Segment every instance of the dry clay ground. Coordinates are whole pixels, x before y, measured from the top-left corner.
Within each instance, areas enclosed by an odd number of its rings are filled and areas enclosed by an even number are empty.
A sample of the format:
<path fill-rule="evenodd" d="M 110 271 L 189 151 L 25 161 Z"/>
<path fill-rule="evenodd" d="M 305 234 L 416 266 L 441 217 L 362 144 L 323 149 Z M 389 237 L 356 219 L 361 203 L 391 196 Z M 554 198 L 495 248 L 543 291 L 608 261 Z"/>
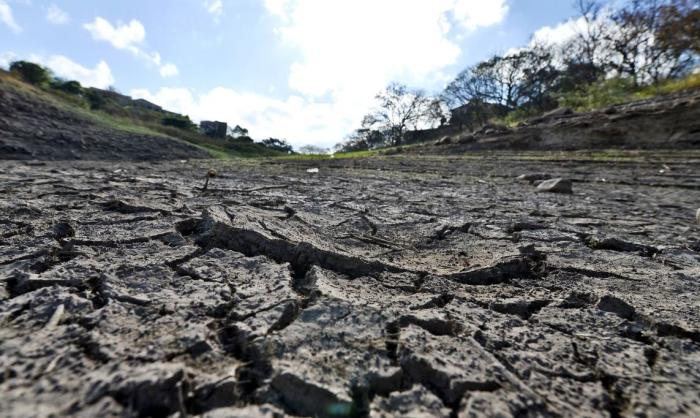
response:
<path fill-rule="evenodd" d="M 0 162 L 0 414 L 4 417 L 55 416 L 205 416 L 209 417 L 342 416 L 476 417 L 499 416 L 700 416 L 700 242 L 694 214 L 700 204 L 700 159 L 688 154 L 647 161 L 612 162 L 559 159 L 536 161 L 513 157 L 455 158 L 401 158 L 325 161 L 114 163 L 84 162 L 54 163 Z M 535 193 L 535 185 L 515 177 L 540 172 L 573 179 L 573 194 Z M 210 167 L 220 173 L 203 192 L 204 175 Z"/>

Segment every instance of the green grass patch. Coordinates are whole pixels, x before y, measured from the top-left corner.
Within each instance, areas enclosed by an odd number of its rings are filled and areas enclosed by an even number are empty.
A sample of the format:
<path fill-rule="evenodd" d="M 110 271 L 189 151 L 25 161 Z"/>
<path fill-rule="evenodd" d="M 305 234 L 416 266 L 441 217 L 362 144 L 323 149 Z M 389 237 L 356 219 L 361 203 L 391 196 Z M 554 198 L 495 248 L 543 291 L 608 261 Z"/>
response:
<path fill-rule="evenodd" d="M 667 80 L 657 84 L 646 86 L 635 86 L 630 79 L 618 78 L 609 79 L 591 85 L 581 90 L 561 95 L 558 99 L 560 105 L 570 107 L 578 111 L 588 111 L 635 101 L 649 99 L 661 95 L 672 94 L 695 89 L 700 89 L 700 74 L 693 74 L 681 79 Z"/>

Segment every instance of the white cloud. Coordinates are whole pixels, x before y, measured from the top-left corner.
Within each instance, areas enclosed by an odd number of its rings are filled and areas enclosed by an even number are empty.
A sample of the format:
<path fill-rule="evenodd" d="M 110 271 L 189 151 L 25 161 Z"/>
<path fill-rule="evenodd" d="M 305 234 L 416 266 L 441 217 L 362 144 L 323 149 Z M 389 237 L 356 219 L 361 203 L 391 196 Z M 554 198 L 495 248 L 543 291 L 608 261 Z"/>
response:
<path fill-rule="evenodd" d="M 89 31 L 94 40 L 109 42 L 115 49 L 128 51 L 136 56 L 149 62 L 159 68 L 159 72 L 162 77 L 170 77 L 178 74 L 178 69 L 174 64 L 170 63 L 163 64 L 161 56 L 158 52 L 148 52 L 143 46 L 146 36 L 146 31 L 143 25 L 140 21 L 133 19 L 128 24 L 120 23 L 113 25 L 108 21 L 102 17 L 98 17 L 92 22 L 82 26 Z"/>
<path fill-rule="evenodd" d="M 145 39 L 146 34 L 144 26 L 137 20 L 132 20 L 127 24 L 118 24 L 114 26 L 108 21 L 101 17 L 97 17 L 93 22 L 83 25 L 90 33 L 95 41 L 106 41 L 110 43 L 117 49 L 124 49 L 138 54 L 140 44 L 142 44 Z"/>
<path fill-rule="evenodd" d="M 262 0 L 266 10 L 278 20 L 277 34 L 286 45 L 298 51 L 299 58 L 291 64 L 288 85 L 303 98 L 300 108 L 320 117 L 309 122 L 311 126 L 319 126 L 319 141 L 338 141 L 360 122 L 363 115 L 373 105 L 374 95 L 391 81 L 399 81 L 417 85 L 442 87 L 445 77 L 442 70 L 457 62 L 462 51 L 456 38 L 466 35 L 479 28 L 496 24 L 504 19 L 508 11 L 508 0 L 337 0 Z M 286 100 L 285 111 L 291 112 L 296 109 Z M 294 127 L 295 121 L 291 117 L 288 123 Z M 333 138 L 321 137 L 321 133 Z"/>
<path fill-rule="evenodd" d="M 17 59 L 17 56 L 14 52 L 10 51 L 5 51 L 7 52 L 0 53 L 0 68 L 7 69 L 5 70 L 9 69 L 10 64 Z"/>
<path fill-rule="evenodd" d="M 196 120 L 220 120 L 247 127 L 255 138 L 274 137 L 288 139 L 294 146 L 313 144 L 328 147 L 340 141 L 354 128 L 358 127 L 363 115 L 373 106 L 375 94 L 393 80 L 420 85 L 442 85 L 446 76 L 442 70 L 456 62 L 462 51 L 455 38 L 482 27 L 495 24 L 503 20 L 508 10 L 507 0 L 480 1 L 466 0 L 263 0 L 266 11 L 278 21 L 276 32 L 284 44 L 298 52 L 298 59 L 290 66 L 288 83 L 295 93 L 283 100 L 262 94 L 243 92 L 221 87 L 199 94 L 186 89 L 162 89 L 156 92 L 135 89 L 131 94 L 159 104 L 167 109 L 187 114 Z"/>
<path fill-rule="evenodd" d="M 222 0 L 204 0 L 203 4 L 208 13 L 209 13 L 213 16 L 215 21 L 218 22 L 223 13 L 223 4 Z"/>
<path fill-rule="evenodd" d="M 16 33 L 21 33 L 22 29 L 15 21 L 10 7 L 4 0 L 0 0 L 0 22 L 4 23 L 11 30 Z"/>
<path fill-rule="evenodd" d="M 454 7 L 454 16 L 460 24 L 469 29 L 476 29 L 480 27 L 484 27 L 496 24 L 502 21 L 508 12 L 509 6 L 505 0 L 456 0 Z"/>
<path fill-rule="evenodd" d="M 255 93 L 240 92 L 222 87 L 218 87 L 199 95 L 185 88 L 165 88 L 153 93 L 144 89 L 131 91 L 131 95 L 136 98 L 142 98 L 158 104 L 169 110 L 189 115 L 196 121 L 207 120 L 227 121 L 232 127 L 238 124 L 249 129 L 253 137 L 260 139 L 271 137 L 287 139 L 296 147 L 309 144 L 314 144 L 329 147 L 340 141 L 354 125 L 352 109 L 344 108 L 341 103 L 326 103 L 310 101 L 294 94 L 285 100 L 276 99 Z"/>
<path fill-rule="evenodd" d="M 160 75 L 165 78 L 166 77 L 170 77 L 178 75 L 179 72 L 178 67 L 171 63 L 166 63 L 160 67 Z"/>
<path fill-rule="evenodd" d="M 55 55 L 47 57 L 39 55 L 31 55 L 28 60 L 45 66 L 51 69 L 56 76 L 68 80 L 75 80 L 88 87 L 105 88 L 114 84 L 115 80 L 109 66 L 105 61 L 101 61 L 92 69 L 83 66 L 62 55 Z"/>
<path fill-rule="evenodd" d="M 584 18 L 582 17 L 576 20 L 571 19 L 554 26 L 545 26 L 537 30 L 532 37 L 531 44 L 556 45 L 562 45 L 571 40 L 578 34 L 586 30 L 587 24 Z"/>
<path fill-rule="evenodd" d="M 449 37 L 453 22 L 459 28 L 469 30 L 497 23 L 503 19 L 508 9 L 505 0 L 486 1 L 462 0 L 347 0 L 330 2 L 326 0 L 264 0 L 267 10 L 281 19 L 281 26 L 276 30 L 282 40 L 299 50 L 302 58 L 290 66 L 289 86 L 304 94 L 319 96 L 329 93 L 336 95 L 371 96 L 389 81 L 400 78 L 410 82 L 423 82 L 425 78 L 456 61 L 461 52 L 460 46 Z"/>
<path fill-rule="evenodd" d="M 68 13 L 59 8 L 56 4 L 51 4 L 48 9 L 46 17 L 47 21 L 53 24 L 62 25 L 69 23 L 70 19 Z"/>

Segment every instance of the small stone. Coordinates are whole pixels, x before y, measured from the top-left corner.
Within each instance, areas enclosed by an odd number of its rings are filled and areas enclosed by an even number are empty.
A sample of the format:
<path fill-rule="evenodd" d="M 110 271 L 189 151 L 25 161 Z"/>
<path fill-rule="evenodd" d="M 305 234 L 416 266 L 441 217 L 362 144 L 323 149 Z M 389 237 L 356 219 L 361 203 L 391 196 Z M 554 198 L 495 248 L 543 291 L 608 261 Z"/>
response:
<path fill-rule="evenodd" d="M 546 113 L 541 117 L 546 118 L 550 118 L 557 117 L 566 116 L 570 115 L 574 113 L 572 109 L 568 107 L 560 107 L 562 108 L 558 108 Z"/>
<path fill-rule="evenodd" d="M 475 138 L 474 135 L 470 134 L 466 134 L 468 135 L 462 135 L 457 138 L 457 143 L 462 144 L 464 144 L 474 142 Z"/>
<path fill-rule="evenodd" d="M 54 238 L 58 240 L 75 236 L 75 231 L 73 227 L 69 223 L 65 221 L 61 221 L 53 226 L 53 232 Z"/>
<path fill-rule="evenodd" d="M 572 194 L 572 181 L 568 179 L 556 178 L 557 179 L 546 180 L 539 184 L 537 188 L 537 192 L 561 193 L 566 194 Z"/>
<path fill-rule="evenodd" d="M 531 183 L 538 181 L 548 180 L 552 178 L 552 176 L 546 173 L 526 173 L 528 174 L 523 174 L 517 177 L 518 180 L 523 181 L 527 181 Z"/>
<path fill-rule="evenodd" d="M 452 142 L 452 138 L 449 136 L 444 136 L 435 142 L 435 145 L 444 145 L 451 144 Z"/>

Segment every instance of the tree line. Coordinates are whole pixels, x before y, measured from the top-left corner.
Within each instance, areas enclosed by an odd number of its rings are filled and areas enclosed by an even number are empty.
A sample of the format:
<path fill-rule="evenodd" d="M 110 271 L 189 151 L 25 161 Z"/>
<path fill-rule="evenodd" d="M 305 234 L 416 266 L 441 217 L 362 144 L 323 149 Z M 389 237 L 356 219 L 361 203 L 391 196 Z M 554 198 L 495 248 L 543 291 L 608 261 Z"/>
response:
<path fill-rule="evenodd" d="M 577 16 L 571 21 L 575 26 L 575 35 L 563 43 L 555 44 L 533 41 L 529 46 L 491 57 L 463 70 L 439 94 L 431 96 L 423 90 L 410 88 L 398 83 L 392 83 L 376 96 L 378 106 L 364 117 L 360 127 L 335 148 L 344 151 L 365 150 L 379 147 L 402 145 L 408 132 L 448 125 L 454 129 L 477 129 L 492 119 L 515 113 L 523 117 L 536 115 L 558 107 L 562 97 L 569 93 L 585 90 L 589 86 L 604 80 L 619 79 L 633 87 L 647 86 L 687 76 L 698 68 L 700 61 L 700 0 L 630 0 L 615 8 L 598 0 L 576 0 Z"/>

